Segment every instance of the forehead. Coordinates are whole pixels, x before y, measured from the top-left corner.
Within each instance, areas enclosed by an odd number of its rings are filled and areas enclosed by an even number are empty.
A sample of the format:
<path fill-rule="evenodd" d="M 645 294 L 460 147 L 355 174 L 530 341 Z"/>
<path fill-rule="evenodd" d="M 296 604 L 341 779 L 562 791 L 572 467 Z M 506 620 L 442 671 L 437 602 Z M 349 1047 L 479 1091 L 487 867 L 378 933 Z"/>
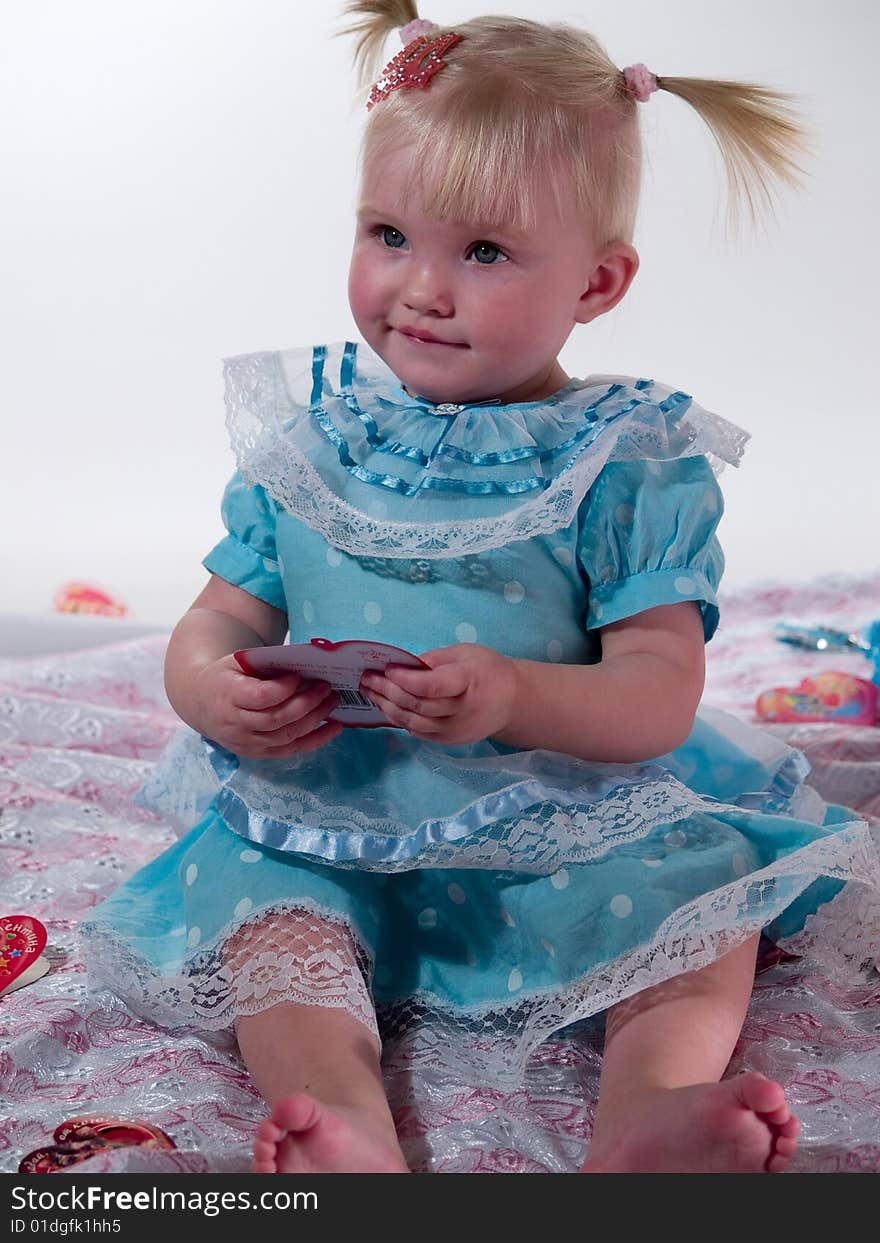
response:
<path fill-rule="evenodd" d="M 359 211 L 413 213 L 441 222 L 502 230 L 508 235 L 525 237 L 547 223 L 565 224 L 574 222 L 573 194 L 565 174 L 554 176 L 552 170 L 533 168 L 503 179 L 471 177 L 465 185 L 456 177 L 448 175 L 449 165 L 441 157 L 425 165 L 414 147 L 401 146 L 364 154 L 361 171 L 359 202 Z"/>

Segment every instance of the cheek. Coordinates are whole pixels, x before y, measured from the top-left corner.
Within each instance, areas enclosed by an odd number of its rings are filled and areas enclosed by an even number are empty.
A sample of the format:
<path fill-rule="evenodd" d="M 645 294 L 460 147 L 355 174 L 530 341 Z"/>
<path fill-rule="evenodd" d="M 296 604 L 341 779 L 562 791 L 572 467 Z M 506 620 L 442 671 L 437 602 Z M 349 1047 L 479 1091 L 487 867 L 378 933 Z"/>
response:
<path fill-rule="evenodd" d="M 362 254 L 354 253 L 349 271 L 348 293 L 350 305 L 355 313 L 368 314 L 381 300 L 381 284 L 374 265 Z"/>

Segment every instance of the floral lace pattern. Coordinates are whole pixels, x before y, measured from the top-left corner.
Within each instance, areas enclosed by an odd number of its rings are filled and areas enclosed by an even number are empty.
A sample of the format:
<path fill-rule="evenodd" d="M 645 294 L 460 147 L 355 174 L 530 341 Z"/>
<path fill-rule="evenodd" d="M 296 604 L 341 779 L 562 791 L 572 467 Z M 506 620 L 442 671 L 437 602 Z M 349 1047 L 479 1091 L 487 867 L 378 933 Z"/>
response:
<path fill-rule="evenodd" d="M 664 922 L 651 940 L 563 989 L 520 995 L 507 1006 L 453 1011 L 432 994 L 418 993 L 378 1016 L 383 1035 L 400 1036 L 415 1023 L 430 1026 L 432 1045 L 439 1032 L 458 1061 L 465 1043 L 474 1069 L 487 1081 L 510 1084 L 520 1078 L 534 1049 L 552 1033 L 599 1012 L 650 986 L 709 964 L 770 922 L 820 874 L 851 882 L 823 910 L 819 925 L 830 963 L 848 964 L 850 977 L 864 965 L 861 947 L 852 959 L 853 914 L 873 913 L 873 953 L 877 953 L 878 861 L 868 826 L 857 824 L 679 908 Z M 294 909 L 278 907 L 262 911 L 189 958 L 182 974 L 169 977 L 149 972 L 100 922 L 87 920 L 81 928 L 97 965 L 96 983 L 120 988 L 135 1010 L 174 1027 L 196 1022 L 212 1030 L 229 1026 L 237 1016 L 258 1013 L 282 1001 L 342 1008 L 377 1034 L 366 978 L 371 972 L 369 951 L 334 917 L 299 904 Z M 794 890 L 777 882 L 784 878 L 795 880 Z M 862 886 L 868 887 L 869 899 L 859 896 Z M 854 888 L 857 897 L 843 899 Z"/>
<path fill-rule="evenodd" d="M 684 410 L 671 425 L 664 404 L 673 391 L 655 383 L 608 376 L 594 377 L 594 385 L 549 402 L 554 432 L 568 420 L 569 437 L 590 401 L 618 385 L 625 391 L 585 449 L 574 451 L 557 475 L 544 481 L 537 494 L 525 500 L 516 495 L 499 515 L 461 520 L 393 521 L 369 514 L 342 499 L 324 480 L 311 459 L 321 456 L 323 435 L 301 417 L 310 409 L 314 360 L 322 350 L 327 354 L 321 400 L 344 399 L 367 417 L 375 403 L 382 403 L 386 419 L 397 385 L 388 369 L 363 346 L 356 347 L 357 363 L 351 389 L 336 378 L 351 347 L 347 345 L 281 352 L 263 352 L 224 360 L 228 432 L 245 482 L 262 486 L 283 508 L 323 535 L 332 546 L 357 557 L 380 558 L 450 559 L 493 549 L 568 526 L 587 491 L 607 461 L 705 455 L 719 468 L 722 462 L 738 463 L 749 434 L 695 405 L 683 394 Z M 523 438 L 540 457 L 542 430 L 531 427 L 528 402 L 522 407 L 503 407 L 524 420 Z M 445 437 L 443 448 L 452 451 L 451 437 Z M 337 447 L 330 446 L 329 459 L 337 458 Z M 406 405 L 403 393 L 397 404 Z"/>
<path fill-rule="evenodd" d="M 39 659 L 0 662 L 0 701 L 6 729 L 0 736 L 0 864 L 8 909 L 30 912 L 47 925 L 51 968 L 43 979 L 2 999 L 4 1109 L 0 1123 L 0 1170 L 13 1173 L 24 1153 L 49 1142 L 60 1117 L 102 1109 L 154 1121 L 176 1140 L 173 1153 L 121 1148 L 90 1159 L 81 1172 L 191 1173 L 248 1171 L 254 1129 L 265 1111 L 227 1034 L 182 1028 L 168 1041 L 105 989 L 88 992 L 76 925 L 98 901 L 175 840 L 170 825 L 131 803 L 145 766 L 155 763 L 176 721 L 161 692 L 165 636 L 118 646 Z M 880 1173 L 880 1035 L 875 1029 L 880 977 L 870 969 L 856 975 L 852 952 L 838 966 L 822 962 L 828 942 L 819 922 L 830 923 L 831 943 L 858 946 L 857 927 L 871 927 L 873 900 L 866 886 L 850 885 L 816 914 L 790 948 L 804 955 L 793 962 L 762 959 L 750 1009 L 728 1073 L 754 1068 L 779 1079 L 803 1126 L 792 1172 Z M 420 1022 L 414 1008 L 406 1035 L 385 1035 L 383 1066 L 389 1100 L 409 1165 L 420 1172 L 573 1172 L 580 1166 L 590 1137 L 601 1064 L 602 1029 L 587 1022 L 538 1044 L 519 1082 L 488 1082 L 472 1070 L 476 1034 L 461 1030 L 453 1047 L 449 1030 Z M 849 631 L 880 614 L 880 576 L 754 590 L 724 599 L 722 630 L 709 649 L 709 699 L 748 718 L 758 688 L 791 682 L 828 664 L 823 653 L 796 652 L 772 641 L 772 622 L 779 616 L 811 617 Z M 808 750 L 814 767 L 810 779 L 822 795 L 874 815 L 880 806 L 880 732 L 835 726 L 772 730 Z M 265 982 L 259 957 L 273 949 L 256 945 L 247 1005 Z M 100 735 L 84 748 L 78 723 L 90 714 L 102 722 Z M 843 652 L 834 663 L 861 673 L 861 657 Z M 618 968 L 618 984 L 639 981 Z"/>

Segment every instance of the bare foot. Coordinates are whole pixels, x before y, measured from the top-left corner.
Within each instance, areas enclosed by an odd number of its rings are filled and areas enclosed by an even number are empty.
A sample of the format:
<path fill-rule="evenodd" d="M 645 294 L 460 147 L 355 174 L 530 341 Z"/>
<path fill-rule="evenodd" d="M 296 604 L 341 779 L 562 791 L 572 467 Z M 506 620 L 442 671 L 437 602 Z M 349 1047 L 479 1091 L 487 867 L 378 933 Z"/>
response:
<path fill-rule="evenodd" d="M 325 1105 L 309 1095 L 300 1093 L 285 1097 L 276 1104 L 270 1116 L 259 1124 L 254 1145 L 252 1169 L 254 1173 L 388 1172 L 393 1173 L 409 1172 L 396 1139 L 369 1114 L 361 1110 Z"/>
<path fill-rule="evenodd" d="M 783 1172 L 795 1150 L 800 1125 L 790 1111 L 780 1084 L 752 1071 L 718 1083 L 696 1085 L 675 1089 L 660 1089 L 639 1101 L 638 1113 L 614 1122 L 612 1135 L 595 1137 L 582 1172 L 733 1173 Z"/>

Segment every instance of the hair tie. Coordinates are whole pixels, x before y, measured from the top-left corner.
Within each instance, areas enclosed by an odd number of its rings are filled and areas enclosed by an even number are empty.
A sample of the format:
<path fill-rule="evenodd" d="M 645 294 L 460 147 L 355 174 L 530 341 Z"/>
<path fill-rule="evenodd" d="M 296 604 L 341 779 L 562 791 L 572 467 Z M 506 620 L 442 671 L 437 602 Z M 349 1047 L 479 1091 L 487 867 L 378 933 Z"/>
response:
<path fill-rule="evenodd" d="M 434 30 L 439 28 L 436 23 L 428 20 L 417 18 L 399 28 L 401 42 L 405 46 L 417 38 Z"/>
<path fill-rule="evenodd" d="M 622 70 L 627 90 L 639 103 L 646 103 L 653 92 L 659 89 L 658 78 L 642 63 L 637 63 Z"/>

